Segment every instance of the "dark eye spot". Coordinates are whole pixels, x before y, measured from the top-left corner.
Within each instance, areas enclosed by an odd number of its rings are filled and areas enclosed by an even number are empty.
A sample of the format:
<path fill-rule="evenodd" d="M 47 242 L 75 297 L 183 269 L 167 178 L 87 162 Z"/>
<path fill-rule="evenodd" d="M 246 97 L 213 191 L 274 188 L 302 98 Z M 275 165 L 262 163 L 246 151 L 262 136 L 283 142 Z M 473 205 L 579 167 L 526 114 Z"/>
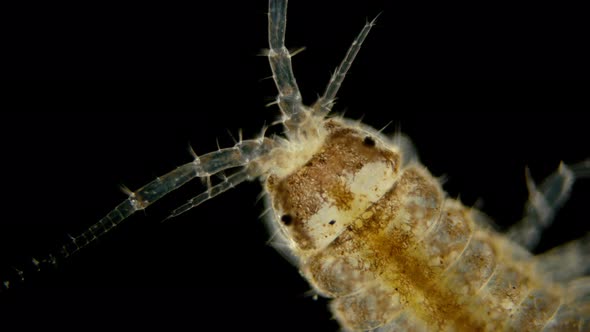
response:
<path fill-rule="evenodd" d="M 286 214 L 281 216 L 281 220 L 284 224 L 288 226 L 289 225 L 293 222 L 293 219 L 291 215 L 290 214 Z"/>
<path fill-rule="evenodd" d="M 363 144 L 366 146 L 371 147 L 375 146 L 376 143 L 374 139 L 370 136 L 366 136 L 363 141 Z"/>
<path fill-rule="evenodd" d="M 334 220 L 333 220 L 329 221 L 330 226 L 331 225 L 333 225 L 337 222 Z"/>

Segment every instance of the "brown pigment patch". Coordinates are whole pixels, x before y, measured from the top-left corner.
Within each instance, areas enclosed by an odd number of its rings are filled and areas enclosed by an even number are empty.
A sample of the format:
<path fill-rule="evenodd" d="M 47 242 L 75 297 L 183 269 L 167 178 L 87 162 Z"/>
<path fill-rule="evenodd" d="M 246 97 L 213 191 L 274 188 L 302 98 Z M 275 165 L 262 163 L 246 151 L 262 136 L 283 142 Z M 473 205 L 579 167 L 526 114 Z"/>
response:
<path fill-rule="evenodd" d="M 342 210 L 349 210 L 354 199 L 354 197 L 352 193 L 346 184 L 342 182 L 337 182 L 334 186 L 329 189 L 327 193 L 330 198 L 335 206 Z"/>
<path fill-rule="evenodd" d="M 375 234 L 374 230 L 359 236 L 376 255 L 372 258 L 376 264 L 383 272 L 381 276 L 384 282 L 392 287 L 397 288 L 401 298 L 406 299 L 409 307 L 417 316 L 426 321 L 429 326 L 442 329 L 450 322 L 459 331 L 481 331 L 485 329 L 485 323 L 474 317 L 470 310 L 465 305 L 461 305 L 463 299 L 443 282 L 444 278 L 442 271 L 431 266 L 427 255 L 422 252 L 417 244 L 417 240 L 410 231 L 405 231 L 400 228 L 394 228 L 394 234 L 385 234 L 381 232 Z M 366 224 L 378 224 L 383 215 L 376 212 Z M 382 205 L 382 209 L 386 210 L 388 205 L 388 196 L 377 202 L 376 205 Z M 420 293 L 424 298 L 416 297 Z"/>
<path fill-rule="evenodd" d="M 307 233 L 305 221 L 310 219 L 323 206 L 333 205 L 341 209 L 346 210 L 351 208 L 354 197 L 350 190 L 342 179 L 347 176 L 355 174 L 368 163 L 381 162 L 388 164 L 397 172 L 401 156 L 391 151 L 374 146 L 370 148 L 364 144 L 365 133 L 357 129 L 345 127 L 333 121 L 327 121 L 325 127 L 329 129 L 330 133 L 327 137 L 321 150 L 314 155 L 304 166 L 280 180 L 275 174 L 268 177 L 267 186 L 273 200 L 273 206 L 284 214 L 289 214 L 294 217 L 290 228 L 296 241 L 308 243 L 300 249 L 310 249 L 314 247 L 310 237 Z"/>
<path fill-rule="evenodd" d="M 439 205 L 443 199 L 439 187 L 430 185 L 436 180 L 428 178 L 429 174 L 424 174 L 416 170 L 408 170 L 396 184 L 364 213 L 367 217 L 340 235 L 327 249 L 335 254 L 339 252 L 354 250 L 348 254 L 360 255 L 361 265 L 370 267 L 372 274 L 378 277 L 382 285 L 396 291 L 404 305 L 432 328 L 442 330 L 452 325 L 457 331 L 483 331 L 487 323 L 481 319 L 464 303 L 465 299 L 446 283 L 443 273 L 440 269 L 430 266 L 429 257 L 420 247 L 418 237 L 410 230 L 405 230 L 396 223 L 410 216 L 416 216 L 416 211 L 408 211 L 409 204 L 415 210 L 421 207 L 406 200 L 408 196 L 421 195 L 428 197 L 439 197 Z M 421 221 L 413 220 L 408 223 L 413 224 Z M 323 271 L 319 270 L 311 273 L 320 273 Z M 396 221 L 395 225 L 389 224 Z"/>

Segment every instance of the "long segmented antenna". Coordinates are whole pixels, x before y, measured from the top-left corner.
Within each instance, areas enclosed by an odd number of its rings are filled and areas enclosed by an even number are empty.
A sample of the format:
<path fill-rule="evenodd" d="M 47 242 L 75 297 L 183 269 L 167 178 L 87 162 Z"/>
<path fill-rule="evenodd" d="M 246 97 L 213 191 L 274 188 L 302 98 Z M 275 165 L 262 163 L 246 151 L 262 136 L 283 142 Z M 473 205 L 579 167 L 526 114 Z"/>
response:
<path fill-rule="evenodd" d="M 273 75 L 273 78 L 277 87 L 279 94 L 277 98 L 277 102 L 284 115 L 289 119 L 293 118 L 297 122 L 297 115 L 303 110 L 302 98 L 293 73 L 291 59 L 291 55 L 284 44 L 286 24 L 287 0 L 269 0 L 269 47 L 268 56 Z"/>
<path fill-rule="evenodd" d="M 188 202 L 172 211 L 172 212 L 166 219 L 174 218 L 201 204 L 206 201 L 232 188 L 241 183 L 251 179 L 252 178 L 250 169 L 246 168 L 226 178 L 220 183 L 212 187 L 208 190 L 189 200 Z"/>
<path fill-rule="evenodd" d="M 180 167 L 152 181 L 134 192 L 129 191 L 129 197 L 96 223 L 77 236 L 71 237 L 71 241 L 61 247 L 56 254 L 50 254 L 42 258 L 32 258 L 30 262 L 34 271 L 40 270 L 43 265 L 56 265 L 58 261 L 69 257 L 83 248 L 86 247 L 111 230 L 137 211 L 145 209 L 156 201 L 195 178 L 207 178 L 224 170 L 248 165 L 253 161 L 264 155 L 273 148 L 275 143 L 270 139 L 263 137 L 258 139 L 240 141 L 232 147 L 212 152 L 198 157 L 194 154 L 195 160 Z M 250 178 L 251 169 L 247 168 L 236 173 L 217 185 L 209 188 L 206 192 L 198 196 L 173 212 L 173 217 L 217 195 Z M 0 290 L 10 288 L 12 281 L 22 282 L 26 273 L 20 269 L 15 269 L 17 275 L 13 278 L 0 282 Z"/>
<path fill-rule="evenodd" d="M 366 38 L 374 25 L 379 15 L 378 15 L 372 20 L 367 22 L 348 50 L 344 58 L 333 74 L 324 93 L 313 106 L 314 112 L 322 116 L 326 115 L 330 112 L 334 102 L 334 100 L 346 75 Z"/>

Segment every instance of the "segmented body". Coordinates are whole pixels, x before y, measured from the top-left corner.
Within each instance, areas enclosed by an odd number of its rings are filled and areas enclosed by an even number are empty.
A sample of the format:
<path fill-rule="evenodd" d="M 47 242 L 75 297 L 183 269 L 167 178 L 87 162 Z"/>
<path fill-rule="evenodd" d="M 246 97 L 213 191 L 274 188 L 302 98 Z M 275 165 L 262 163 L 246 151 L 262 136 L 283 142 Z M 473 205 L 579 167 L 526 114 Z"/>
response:
<path fill-rule="evenodd" d="M 479 212 L 445 196 L 438 181 L 419 163 L 404 161 L 404 150 L 389 139 L 372 130 L 364 130 L 356 125 L 334 119 L 318 122 L 322 144 L 308 144 L 319 147 L 303 165 L 297 165 L 295 157 L 288 158 L 296 169 L 284 176 L 270 175 L 266 184 L 283 239 L 304 275 L 320 295 L 334 298 L 330 309 L 345 330 L 360 331 L 377 329 L 383 331 L 554 331 L 588 329 L 588 309 L 568 307 L 569 313 L 555 314 L 567 294 L 563 287 L 548 280 L 536 271 L 532 257 L 526 250 L 490 229 Z"/>

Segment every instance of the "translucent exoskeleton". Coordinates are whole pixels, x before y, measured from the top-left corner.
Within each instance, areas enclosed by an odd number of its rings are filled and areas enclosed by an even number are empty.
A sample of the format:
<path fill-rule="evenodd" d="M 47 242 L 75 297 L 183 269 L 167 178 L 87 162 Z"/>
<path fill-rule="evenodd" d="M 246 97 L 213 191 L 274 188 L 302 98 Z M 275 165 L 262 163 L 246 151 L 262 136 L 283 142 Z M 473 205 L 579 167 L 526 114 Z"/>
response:
<path fill-rule="evenodd" d="M 215 251 L 220 248 L 224 248 L 226 250 L 232 250 L 239 251 L 239 248 L 229 249 L 232 248 L 232 241 L 228 241 L 225 234 L 220 234 L 210 235 L 212 234 L 204 235 L 195 235 L 193 232 L 193 236 L 197 238 L 196 241 L 199 241 L 199 237 L 206 237 L 211 236 L 215 238 L 216 240 L 210 248 L 211 252 L 206 252 L 194 254 L 193 256 L 196 261 L 203 258 L 201 256 L 205 255 L 210 256 L 215 256 Z M 210 217 L 216 219 L 219 221 L 223 221 L 224 224 L 231 222 L 231 218 L 224 217 L 223 214 L 226 209 L 233 209 L 233 204 L 223 204 L 219 209 L 215 211 L 215 216 Z M 129 139 L 126 143 L 123 139 L 121 144 L 127 144 L 131 150 L 135 144 L 150 144 L 145 140 L 149 140 L 149 138 L 139 137 L 134 137 L 130 135 Z M 71 195 L 83 195 L 87 189 L 79 187 L 75 185 L 68 186 L 71 191 Z M 522 181 L 513 183 L 510 188 L 503 188 L 503 191 L 508 192 L 518 187 L 524 187 L 524 180 L 522 176 L 518 178 Z M 470 153 L 469 149 L 461 148 L 459 145 L 457 148 L 463 155 L 463 162 L 469 162 Z M 492 159 L 497 157 L 502 160 L 505 159 L 509 159 L 508 157 L 504 157 L 498 154 L 502 151 L 499 147 L 497 150 L 493 150 L 487 155 L 493 155 Z M 232 197 L 231 201 L 238 200 L 243 200 L 245 196 L 241 195 L 237 195 Z M 69 211 L 69 205 L 66 201 L 62 206 L 62 211 Z M 209 271 L 204 273 L 209 273 L 210 269 L 205 265 L 201 265 L 199 269 L 203 271 Z M 583 166 L 580 166 L 576 169 L 581 173 L 579 174 L 584 174 L 582 170 L 583 170 Z M 532 169 L 533 175 L 536 179 L 540 177 L 536 174 L 535 169 Z M 232 264 L 231 259 L 225 258 L 227 259 L 222 260 L 228 263 L 226 264 Z M 227 277 L 227 281 L 230 282 L 236 278 L 234 274 L 232 278 Z M 438 139 L 439 135 L 434 135 L 430 132 L 425 135 L 433 135 L 435 139 Z M 445 149 L 450 149 L 454 146 L 449 144 L 450 145 L 444 145 Z M 173 226 L 177 229 L 180 230 L 183 225 Z M 231 307 L 231 303 L 228 298 L 226 305 Z M 291 314 L 295 316 L 298 316 L 297 313 L 289 312 L 287 314 Z M 553 168 L 557 167 L 557 161 L 554 161 Z M 369 138 L 367 146 L 371 146 L 373 144 L 370 144 L 371 140 Z M 224 231 L 231 232 L 231 227 L 229 227 Z M 296 103 L 294 104 L 287 104 L 286 109 L 289 106 L 297 105 Z M 47 194 L 47 190 L 40 190 L 40 192 Z M 194 264 L 193 262 L 187 261 L 186 264 Z M 167 273 L 174 274 L 174 271 L 167 271 Z M 473 165 L 470 165 L 469 168 L 477 168 Z M 485 174 L 478 174 L 482 177 L 485 177 Z M 519 175 L 522 175 L 523 171 L 519 171 Z M 239 216 L 243 214 L 240 213 L 235 215 Z M 282 2 L 277 2 L 277 4 L 282 4 Z M 376 133 L 375 136 L 381 138 Z M 200 150 L 198 154 L 203 154 Z M 199 229 L 198 224 L 195 229 Z M 551 171 L 544 173 L 549 174 Z M 279 219 L 283 216 L 280 214 Z M 130 202 L 136 204 L 138 202 Z M 249 259 L 257 259 L 251 257 Z M 94 185 L 91 190 L 94 190 Z M 467 129 L 464 131 L 469 132 Z M 276 234 L 272 233 L 271 236 Z M 278 10 L 277 13 L 281 13 Z M 367 110 L 366 113 L 370 113 Z M 427 119 L 422 119 L 423 121 L 426 120 Z M 176 121 L 182 121 L 181 119 Z M 153 122 L 157 124 L 157 121 Z M 403 130 L 406 127 L 402 127 Z M 257 142 L 252 144 L 258 144 Z M 506 193 L 507 195 L 512 193 Z M 243 273 L 249 273 L 248 271 Z M 224 310 L 228 310 L 226 307 Z M 433 118 L 436 119 L 435 115 Z M 445 169 L 441 171 L 446 171 Z M 195 213 L 194 211 L 190 213 Z M 300 319 L 299 317 L 295 319 Z M 305 317 L 300 318 L 304 319 Z M 149 210 L 147 213 L 149 214 Z M 271 12 L 272 14 L 272 7 Z M 404 125 L 404 123 L 401 124 Z M 266 155 L 266 149 L 265 152 Z M 207 158 L 201 158 L 206 159 Z"/>

